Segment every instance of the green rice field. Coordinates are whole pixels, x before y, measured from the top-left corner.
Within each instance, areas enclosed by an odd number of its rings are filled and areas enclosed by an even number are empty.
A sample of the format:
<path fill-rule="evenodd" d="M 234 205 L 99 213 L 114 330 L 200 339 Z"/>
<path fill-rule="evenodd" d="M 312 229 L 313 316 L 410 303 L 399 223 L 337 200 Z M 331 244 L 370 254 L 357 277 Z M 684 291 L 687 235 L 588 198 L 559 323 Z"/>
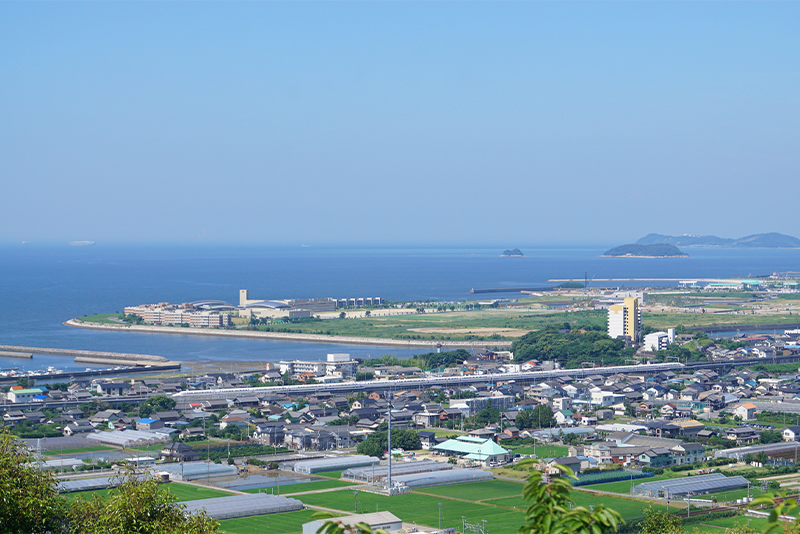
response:
<path fill-rule="evenodd" d="M 311 482 L 287 485 L 281 487 L 281 495 L 289 495 L 295 493 L 320 490 L 353 486 L 357 486 L 357 484 L 352 482 L 336 480 L 323 480 Z M 242 490 L 247 493 L 256 493 L 263 492 L 272 493 L 273 489 L 272 487 L 268 488 L 260 488 Z"/>

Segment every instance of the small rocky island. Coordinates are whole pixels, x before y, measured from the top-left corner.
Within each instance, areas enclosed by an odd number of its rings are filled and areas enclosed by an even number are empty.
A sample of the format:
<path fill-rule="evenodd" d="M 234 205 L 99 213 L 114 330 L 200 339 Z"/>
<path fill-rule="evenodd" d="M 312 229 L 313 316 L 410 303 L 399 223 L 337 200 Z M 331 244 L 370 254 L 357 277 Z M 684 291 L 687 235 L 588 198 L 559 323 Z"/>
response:
<path fill-rule="evenodd" d="M 501 257 L 524 257 L 523 253 L 517 248 L 509 250 L 505 250 L 501 255 Z"/>
<path fill-rule="evenodd" d="M 628 244 L 619 246 L 611 249 L 605 252 L 601 257 L 618 257 L 641 258 L 664 258 L 689 257 L 675 246 L 668 244 L 660 243 L 658 244 Z"/>

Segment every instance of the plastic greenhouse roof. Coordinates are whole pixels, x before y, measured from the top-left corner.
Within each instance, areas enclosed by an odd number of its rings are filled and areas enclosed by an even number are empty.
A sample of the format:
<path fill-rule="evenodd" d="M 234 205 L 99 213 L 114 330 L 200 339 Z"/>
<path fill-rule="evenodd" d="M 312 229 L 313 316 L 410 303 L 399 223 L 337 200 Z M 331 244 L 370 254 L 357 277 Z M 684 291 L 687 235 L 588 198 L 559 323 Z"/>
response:
<path fill-rule="evenodd" d="M 448 463 L 426 460 L 424 461 L 392 463 L 392 472 L 393 478 L 402 474 L 430 472 L 435 471 L 452 470 L 454 466 Z M 388 475 L 388 465 L 376 465 L 373 467 L 362 467 L 349 469 L 343 473 L 341 478 L 370 478 L 374 476 L 376 478 L 381 478 Z"/>
<path fill-rule="evenodd" d="M 453 470 L 403 475 L 391 478 L 394 483 L 402 483 L 411 488 L 417 488 L 447 485 L 478 481 L 492 480 L 494 476 L 490 471 L 486 471 L 479 469 L 453 469 Z"/>
<path fill-rule="evenodd" d="M 380 459 L 371 456 L 357 455 L 352 456 L 331 457 L 312 460 L 308 460 L 300 461 L 294 464 L 294 471 L 301 473 L 310 473 L 317 472 L 334 471 L 356 467 L 378 464 Z"/>
<path fill-rule="evenodd" d="M 298 510 L 302 510 L 305 506 L 298 500 L 285 497 L 259 493 L 260 494 L 237 495 L 184 502 L 185 512 L 190 513 L 205 509 L 209 517 L 218 520 L 276 513 Z"/>
<path fill-rule="evenodd" d="M 634 487 L 634 493 L 637 494 L 663 492 L 671 496 L 677 496 L 689 494 L 700 494 L 709 493 L 748 486 L 748 480 L 741 476 L 737 476 L 727 477 L 720 473 L 710 475 L 686 477 L 675 479 L 642 483 Z"/>

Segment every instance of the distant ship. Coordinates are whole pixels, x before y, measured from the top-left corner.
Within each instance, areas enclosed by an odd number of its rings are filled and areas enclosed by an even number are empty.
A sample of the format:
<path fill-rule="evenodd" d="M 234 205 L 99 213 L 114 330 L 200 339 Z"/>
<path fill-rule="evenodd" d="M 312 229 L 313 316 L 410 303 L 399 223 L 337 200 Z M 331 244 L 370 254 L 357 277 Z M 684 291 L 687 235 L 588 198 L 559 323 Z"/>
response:
<path fill-rule="evenodd" d="M 70 241 L 69 244 L 71 246 L 88 246 L 95 245 L 95 241 Z"/>

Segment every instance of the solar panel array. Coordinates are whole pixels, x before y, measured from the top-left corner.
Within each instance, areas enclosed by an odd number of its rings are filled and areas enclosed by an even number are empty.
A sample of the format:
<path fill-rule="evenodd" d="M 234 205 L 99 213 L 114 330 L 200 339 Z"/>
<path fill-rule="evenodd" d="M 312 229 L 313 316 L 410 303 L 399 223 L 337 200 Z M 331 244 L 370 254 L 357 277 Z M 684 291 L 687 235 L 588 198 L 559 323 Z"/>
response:
<path fill-rule="evenodd" d="M 491 480 L 495 477 L 492 472 L 479 469 L 454 469 L 447 471 L 440 471 L 403 475 L 392 477 L 393 484 L 403 485 L 409 488 L 418 488 L 438 486 Z"/>
<path fill-rule="evenodd" d="M 714 473 L 714 474 L 686 477 L 642 483 L 633 487 L 633 494 L 655 497 L 677 497 L 704 494 L 743 488 L 748 486 L 748 480 L 741 476 L 726 477 L 723 473 Z"/>
<path fill-rule="evenodd" d="M 393 463 L 392 468 L 393 477 L 399 475 L 447 470 L 451 470 L 454 467 L 449 463 L 426 460 L 413 462 Z M 350 480 L 360 482 L 371 482 L 374 480 L 379 480 L 388 476 L 388 465 L 376 465 L 373 467 L 361 467 L 349 469 L 342 473 L 341 478 L 345 480 Z"/>
<path fill-rule="evenodd" d="M 205 509 L 209 517 L 219 520 L 285 512 L 298 510 L 302 510 L 304 506 L 299 500 L 262 493 L 263 494 L 236 495 L 228 497 L 222 497 L 190 501 L 184 503 L 186 512 L 191 513 Z"/>
<path fill-rule="evenodd" d="M 335 471 L 364 466 L 379 464 L 379 459 L 371 456 L 357 455 L 353 456 L 342 456 L 300 461 L 294 464 L 294 472 L 309 474 L 317 472 Z"/>

